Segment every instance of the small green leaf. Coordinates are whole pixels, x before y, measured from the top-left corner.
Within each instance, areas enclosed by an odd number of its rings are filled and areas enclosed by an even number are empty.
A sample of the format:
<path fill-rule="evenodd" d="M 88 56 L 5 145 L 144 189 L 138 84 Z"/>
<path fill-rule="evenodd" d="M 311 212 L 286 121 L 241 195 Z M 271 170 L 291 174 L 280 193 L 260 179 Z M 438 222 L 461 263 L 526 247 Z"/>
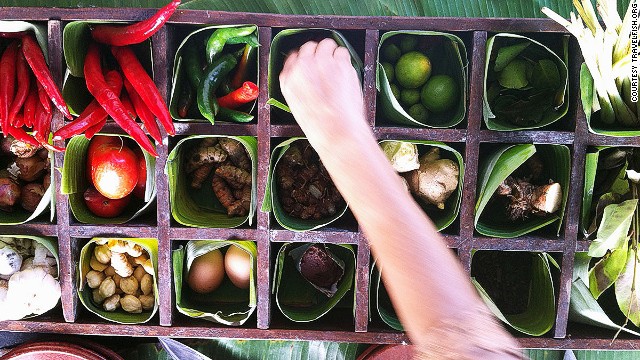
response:
<path fill-rule="evenodd" d="M 273 98 L 271 98 L 267 101 L 267 105 L 268 104 L 275 107 L 280 109 L 289 113 L 291 113 L 291 111 L 289 107 L 283 103 Z"/>
<path fill-rule="evenodd" d="M 494 69 L 495 72 L 500 72 L 510 63 L 523 51 L 532 44 L 527 41 L 512 45 L 498 48 Z"/>
<path fill-rule="evenodd" d="M 602 259 L 599 260 L 589 272 L 589 289 L 596 300 L 603 292 L 616 282 L 616 281 L 625 267 L 629 246 L 623 246 L 605 255 Z"/>
<path fill-rule="evenodd" d="M 534 65 L 532 74 L 531 79 L 532 86 L 539 89 L 556 89 L 561 86 L 561 76 L 557 65 L 554 61 L 547 59 L 541 59 Z"/>
<path fill-rule="evenodd" d="M 611 204 L 606 207 L 597 233 L 597 237 L 590 245 L 588 254 L 593 257 L 603 257 L 608 250 L 618 249 L 627 245 L 628 235 L 629 230 L 634 213 L 638 203 L 638 199 L 631 199 L 618 204 Z"/>
<path fill-rule="evenodd" d="M 511 89 L 520 89 L 526 87 L 529 83 L 527 75 L 528 67 L 529 65 L 526 60 L 517 59 L 512 61 L 500 72 L 499 81 L 500 85 L 506 88 Z"/>
<path fill-rule="evenodd" d="M 638 268 L 640 265 L 635 250 L 631 248 L 623 271 L 617 280 L 615 286 L 615 292 L 618 305 L 623 314 L 626 316 L 628 315 L 630 321 L 637 326 L 640 326 L 640 268 Z"/>

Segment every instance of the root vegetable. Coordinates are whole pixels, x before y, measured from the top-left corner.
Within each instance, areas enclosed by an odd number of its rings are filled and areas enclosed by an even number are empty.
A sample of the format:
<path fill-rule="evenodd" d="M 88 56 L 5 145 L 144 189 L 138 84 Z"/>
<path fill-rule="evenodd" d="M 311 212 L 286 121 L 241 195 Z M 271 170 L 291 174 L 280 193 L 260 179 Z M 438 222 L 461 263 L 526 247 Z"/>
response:
<path fill-rule="evenodd" d="M 191 187 L 197 189 L 201 189 L 202 185 L 213 169 L 215 164 L 206 164 L 201 166 L 192 173 Z"/>
<path fill-rule="evenodd" d="M 20 187 L 17 182 L 7 177 L 3 177 L 5 178 L 0 178 L 0 210 L 6 211 L 10 212 L 13 211 L 13 207 L 18 201 L 20 199 L 21 191 Z"/>
<path fill-rule="evenodd" d="M 225 180 L 229 185 L 231 187 L 235 189 L 241 189 L 246 186 L 250 186 L 252 182 L 251 173 L 232 165 L 222 165 L 215 170 L 215 174 L 219 176 Z"/>
<path fill-rule="evenodd" d="M 198 147 L 195 152 L 189 155 L 188 160 L 186 164 L 186 169 L 187 173 L 191 173 L 197 169 L 201 166 L 206 164 L 217 163 L 221 163 L 226 160 L 228 155 L 226 151 L 218 144 L 214 146 L 204 147 Z"/>
<path fill-rule="evenodd" d="M 543 216 L 558 211 L 562 202 L 562 190 L 560 184 L 556 183 L 552 183 L 538 186 L 532 184 L 526 180 L 509 176 L 505 180 L 497 189 L 496 194 L 507 197 L 509 201 L 506 208 L 506 215 L 512 221 L 525 219 L 532 215 Z"/>
<path fill-rule="evenodd" d="M 0 275 L 8 276 L 12 275 L 20 270 L 23 262 L 23 257 L 11 246 L 5 245 L 3 246 L 4 243 L 0 243 L 1 248 L 0 249 Z"/>
<path fill-rule="evenodd" d="M 19 271 L 12 275 L 8 283 L 8 288 L 6 302 L 5 306 L 9 308 L 15 320 L 20 319 L 29 314 L 41 314 L 51 309 L 58 303 L 61 294 L 60 283 L 56 280 L 42 268 L 37 267 L 35 268 Z"/>
<path fill-rule="evenodd" d="M 219 141 L 220 146 L 228 153 L 228 157 L 235 166 L 246 171 L 251 171 L 251 162 L 248 156 L 245 148 L 239 141 L 229 138 L 220 138 Z"/>
<path fill-rule="evenodd" d="M 411 171 L 406 175 L 408 183 L 412 193 L 422 200 L 430 204 L 434 205 L 441 210 L 445 208 L 445 203 L 458 186 L 459 169 L 457 164 L 453 161 L 449 159 L 441 159 L 440 156 L 439 148 L 433 147 L 429 152 L 421 156 L 419 160 L 420 164 L 419 169 Z"/>
<path fill-rule="evenodd" d="M 381 146 L 383 151 L 391 163 L 395 171 L 400 173 L 415 170 L 420 167 L 418 156 L 418 150 L 416 145 L 405 141 L 384 141 Z"/>
<path fill-rule="evenodd" d="M 40 146 L 35 146 L 24 142 L 19 140 L 14 139 L 10 143 L 8 148 L 11 153 L 21 158 L 28 158 L 33 156 L 37 154 L 42 147 Z M 4 141 L 3 146 L 4 148 Z"/>
<path fill-rule="evenodd" d="M 21 180 L 28 182 L 36 181 L 39 177 L 43 175 L 47 165 L 45 160 L 44 162 L 41 158 L 33 156 L 35 157 L 23 158 L 17 158 L 14 163 L 17 168 L 17 177 Z"/>
<path fill-rule="evenodd" d="M 29 212 L 34 212 L 42 199 L 45 193 L 45 189 L 43 185 L 34 182 L 26 185 L 22 187 L 20 199 L 22 208 Z"/>
<path fill-rule="evenodd" d="M 111 259 L 111 265 L 115 270 L 116 274 L 122 277 L 130 277 L 133 273 L 133 267 L 129 262 L 126 254 L 113 252 Z"/>

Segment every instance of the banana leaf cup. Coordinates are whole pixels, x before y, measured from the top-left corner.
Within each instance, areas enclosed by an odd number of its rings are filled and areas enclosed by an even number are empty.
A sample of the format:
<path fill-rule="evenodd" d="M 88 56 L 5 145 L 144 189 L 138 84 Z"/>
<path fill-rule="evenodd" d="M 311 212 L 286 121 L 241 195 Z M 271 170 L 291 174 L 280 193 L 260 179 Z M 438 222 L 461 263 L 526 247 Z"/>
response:
<path fill-rule="evenodd" d="M 348 206 L 345 202 L 341 208 L 337 208 L 335 214 L 330 216 L 319 219 L 303 219 L 292 216 L 286 212 L 280 199 L 277 181 L 275 171 L 280 162 L 293 143 L 297 141 L 306 140 L 306 138 L 299 137 L 295 137 L 284 141 L 275 147 L 272 152 L 270 161 L 269 176 L 267 180 L 267 187 L 262 205 L 262 211 L 269 212 L 273 211 L 273 214 L 276 220 L 283 228 L 294 231 L 303 231 L 314 230 L 328 225 L 340 218 L 347 210 Z"/>
<path fill-rule="evenodd" d="M 570 149 L 563 145 L 545 144 L 541 145 L 525 144 L 506 145 L 495 148 L 482 160 L 479 168 L 478 195 L 475 211 L 474 225 L 477 231 L 483 235 L 498 238 L 511 238 L 521 236 L 553 224 L 556 235 L 560 234 L 568 193 L 570 178 Z M 505 179 L 516 172 L 533 154 L 538 154 L 543 166 L 539 179 L 551 179 L 560 185 L 562 193 L 561 203 L 558 210 L 553 213 L 542 216 L 529 216 L 521 220 L 511 221 L 505 215 L 506 207 L 494 198 L 496 192 Z"/>
<path fill-rule="evenodd" d="M 257 249 L 255 242 L 249 241 L 238 241 L 201 240 L 197 241 L 189 241 L 185 246 L 173 251 L 173 272 L 176 306 L 179 312 L 189 317 L 200 318 L 217 323 L 232 326 L 239 326 L 244 324 L 252 315 L 256 307 L 257 302 L 256 279 L 256 271 Z M 251 261 L 251 269 L 248 289 L 242 289 L 235 286 L 227 275 L 217 289 L 207 294 L 198 294 L 187 285 L 187 279 L 191 265 L 196 258 L 214 250 L 219 249 L 226 253 L 231 246 L 236 247 L 249 254 Z M 219 270 L 224 272 L 224 268 Z"/>
<path fill-rule="evenodd" d="M 275 272 L 272 291 L 275 295 L 276 302 L 278 307 L 286 318 L 295 322 L 308 322 L 315 321 L 336 307 L 348 307 L 355 312 L 355 290 L 353 299 L 344 297 L 353 287 L 355 275 L 355 250 L 351 245 L 343 244 L 315 244 L 315 246 L 324 246 L 331 261 L 337 265 L 341 271 L 341 275 L 337 281 L 333 282 L 331 286 L 323 287 L 313 283 L 303 276 L 301 268 L 305 253 L 313 244 L 285 243 L 279 250 L 276 257 Z"/>
<path fill-rule="evenodd" d="M 487 44 L 484 82 L 483 117 L 487 128 L 491 130 L 504 131 L 542 128 L 553 123 L 566 116 L 568 108 L 568 36 L 562 37 L 563 53 L 559 55 L 548 47 L 537 41 L 521 35 L 500 33 L 488 39 Z"/>
<path fill-rule="evenodd" d="M 381 37 L 378 49 L 377 59 L 376 86 L 379 93 L 382 118 L 401 125 L 430 127 L 435 128 L 448 128 L 456 126 L 462 122 L 466 114 L 468 79 L 468 64 L 466 48 L 464 42 L 457 36 L 452 34 L 432 31 L 405 30 L 385 32 Z M 429 112 L 427 116 L 422 118 L 412 116 L 408 106 L 404 107 L 393 93 L 391 84 L 398 85 L 394 83 L 395 71 L 389 71 L 382 63 L 390 64 L 395 70 L 394 63 L 400 55 L 400 51 L 404 53 L 412 51 L 418 51 L 426 55 L 430 62 L 430 75 L 446 75 L 452 78 L 457 86 L 457 95 L 449 109 L 437 112 Z M 409 36 L 418 39 L 413 46 L 405 45 Z M 393 46 L 397 51 L 395 55 L 390 50 Z"/>
<path fill-rule="evenodd" d="M 203 64 L 207 63 L 205 59 L 205 47 L 209 38 L 217 29 L 235 29 L 239 30 L 253 28 L 254 32 L 248 35 L 238 36 L 228 39 L 221 53 L 225 54 L 240 54 L 241 61 L 244 56 L 243 49 L 247 48 L 247 58 L 244 76 L 240 77 L 241 81 L 250 81 L 258 85 L 258 56 L 259 46 L 258 29 L 256 25 L 219 25 L 202 27 L 188 34 L 178 46 L 174 59 L 172 85 L 170 97 L 169 108 L 172 118 L 178 121 L 193 121 L 204 122 L 208 121 L 213 124 L 214 120 L 208 119 L 200 112 L 196 98 L 197 91 L 196 79 L 190 75 L 194 73 L 202 73 Z M 242 116 L 230 117 L 229 112 L 219 112 L 215 116 L 215 121 L 248 122 L 254 121 L 257 99 L 235 109 L 246 114 Z M 240 65 L 237 65 L 223 81 L 218 91 L 218 96 L 226 95 L 231 89 L 232 83 L 231 79 L 236 76 Z"/>
<path fill-rule="evenodd" d="M 169 180 L 169 192 L 172 217 L 180 224 L 193 227 L 212 228 L 234 228 L 242 225 L 247 222 L 252 225 L 256 210 L 257 172 L 257 138 L 249 136 L 199 135 L 195 135 L 180 139 L 169 155 L 165 171 Z M 198 141 L 207 138 L 229 138 L 240 142 L 244 147 L 251 161 L 251 174 L 252 178 L 251 193 L 251 202 L 248 214 L 244 216 L 228 216 L 227 211 L 215 195 L 210 184 L 213 177 L 213 172 L 210 173 L 200 189 L 193 189 L 188 186 L 189 182 L 185 168 L 185 156 L 198 145 Z"/>
<path fill-rule="evenodd" d="M 29 212 L 18 205 L 14 206 L 14 211 L 10 212 L 0 211 L 0 225 L 17 225 L 29 222 L 37 218 L 48 210 L 50 212 L 48 221 L 53 222 L 55 218 L 55 191 L 53 157 L 51 151 L 49 155 L 50 165 L 50 177 L 51 181 L 50 186 L 46 189 L 42 198 L 33 212 Z M 47 39 L 47 29 L 46 24 L 37 24 L 29 22 L 0 20 L 0 32 L 5 33 L 32 32 L 40 45 L 46 60 L 48 56 Z"/>
<path fill-rule="evenodd" d="M 455 221 L 459 213 L 462 194 L 464 167 L 464 162 L 461 154 L 455 149 L 441 142 L 413 140 L 403 140 L 399 141 L 393 140 L 383 140 L 378 143 L 384 148 L 385 144 L 398 142 L 414 144 L 418 147 L 418 155 L 422 156 L 434 147 L 440 150 L 440 158 L 451 160 L 458 165 L 457 187 L 444 203 L 444 208 L 440 209 L 434 205 L 428 203 L 416 197 L 417 202 L 434 223 L 438 231 L 442 231 Z M 395 155 L 390 153 L 387 157 Z M 399 173 L 406 174 L 409 172 Z"/>
<path fill-rule="evenodd" d="M 84 193 L 91 185 L 87 175 L 86 163 L 87 153 L 90 142 L 84 135 L 76 135 L 68 141 L 62 170 L 61 193 L 68 195 L 70 208 L 73 215 L 78 222 L 89 224 L 121 224 L 129 222 L 148 212 L 156 198 L 155 163 L 155 158 L 141 149 L 145 159 L 147 173 L 144 199 L 139 199 L 132 195 L 129 203 L 121 215 L 111 218 L 100 217 L 91 212 L 84 201 Z M 122 138 L 132 150 L 140 146 L 127 135 L 105 134 L 97 134 L 105 136 L 117 136 Z"/>
<path fill-rule="evenodd" d="M 486 305 L 493 312 L 495 316 L 509 326 L 518 331 L 531 336 L 543 336 L 554 326 L 556 315 L 554 283 L 551 268 L 561 269 L 553 257 L 546 253 L 508 252 L 500 251 L 473 251 L 472 256 L 471 271 L 472 281 Z M 501 273 L 505 276 L 496 276 Z"/>
<path fill-rule="evenodd" d="M 158 243 L 157 239 L 145 238 L 93 238 L 86 243 L 80 251 L 80 256 L 78 264 L 78 283 L 77 290 L 80 301 L 88 311 L 103 319 L 120 324 L 141 324 L 146 323 L 156 314 L 159 304 L 159 298 L 157 282 L 158 268 Z M 148 255 L 153 267 L 153 290 L 154 304 L 152 310 L 144 310 L 140 313 L 130 313 L 126 312 L 120 308 L 113 312 L 107 311 L 93 300 L 92 290 L 87 283 L 87 275 L 92 268 L 90 264 L 96 246 L 101 243 L 105 243 L 110 240 L 123 240 L 140 246 Z"/>
<path fill-rule="evenodd" d="M 381 320 L 387 325 L 395 330 L 404 331 L 404 329 L 398 318 L 386 289 L 382 280 L 380 270 L 376 264 L 375 260 L 371 263 L 371 268 L 369 282 L 369 317 L 370 321 L 373 319 L 374 313 L 377 313 Z"/>
<path fill-rule="evenodd" d="M 273 120 L 283 119 L 288 122 L 296 122 L 293 118 L 282 94 L 278 77 L 282 70 L 287 55 L 292 51 L 297 49 L 305 43 L 311 40 L 320 41 L 325 38 L 332 38 L 339 45 L 347 48 L 351 56 L 351 62 L 359 77 L 362 81 L 363 65 L 362 61 L 355 50 L 344 35 L 338 31 L 330 29 L 309 28 L 307 29 L 286 29 L 279 32 L 274 36 L 271 45 L 269 61 L 268 86 L 270 98 L 267 103 L 276 108 L 277 116 L 272 117 Z"/>

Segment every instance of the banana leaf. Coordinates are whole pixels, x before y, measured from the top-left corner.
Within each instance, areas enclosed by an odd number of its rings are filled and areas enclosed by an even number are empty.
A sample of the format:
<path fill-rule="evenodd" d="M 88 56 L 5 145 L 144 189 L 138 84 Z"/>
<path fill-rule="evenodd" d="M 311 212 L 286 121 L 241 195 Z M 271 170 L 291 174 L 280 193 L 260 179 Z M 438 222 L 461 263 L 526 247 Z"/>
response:
<path fill-rule="evenodd" d="M 445 144 L 440 142 L 411 140 L 404 140 L 402 141 L 417 145 L 420 155 L 425 153 L 432 147 L 437 147 L 445 151 L 440 153 L 442 158 L 450 159 L 457 163 L 459 169 L 458 186 L 454 193 L 447 199 L 444 210 L 440 210 L 417 199 L 418 203 L 433 222 L 439 231 L 446 229 L 457 217 L 459 212 L 462 192 L 464 169 L 464 162 L 461 154 L 456 150 Z M 379 142 L 380 146 L 385 142 L 396 140 L 384 140 Z"/>
<path fill-rule="evenodd" d="M 208 38 L 216 29 L 234 27 L 244 27 L 248 25 L 218 25 L 202 27 L 188 34 L 178 46 L 174 59 L 172 85 L 170 96 L 169 110 L 173 119 L 180 121 L 188 121 L 209 122 L 199 112 L 196 105 L 194 111 L 189 111 L 186 118 L 181 117 L 178 113 L 178 105 L 182 89 L 185 84 L 190 85 L 186 77 L 183 52 L 187 46 L 197 47 L 202 54 L 202 59 L 204 59 L 205 45 Z M 258 51 L 252 51 L 248 64 L 246 80 L 252 81 L 258 85 Z M 250 113 L 254 111 L 257 100 L 255 100 L 250 103 L 241 107 L 238 110 Z M 243 45 L 231 45 L 234 50 L 241 49 Z M 256 29 L 255 34 L 258 37 L 257 26 L 253 25 Z M 224 53 L 232 51 L 227 49 Z"/>
<path fill-rule="evenodd" d="M 555 293 L 550 263 L 556 268 L 559 269 L 558 265 L 552 257 L 546 253 L 531 253 L 532 258 L 531 273 L 531 281 L 528 295 L 528 304 L 527 308 L 523 313 L 517 314 L 505 314 L 499 309 L 480 283 L 472 276 L 472 282 L 475 286 L 484 302 L 494 314 L 499 319 L 514 329 L 525 334 L 533 336 L 540 336 L 545 334 L 553 327 L 556 315 L 555 300 Z M 472 267 L 473 265 L 473 257 L 476 252 L 472 253 Z"/>
<path fill-rule="evenodd" d="M 180 140 L 169 155 L 165 170 L 169 180 L 169 191 L 172 214 L 175 220 L 184 225 L 194 227 L 235 228 L 247 222 L 251 225 L 256 211 L 257 185 L 256 179 L 257 175 L 257 138 L 249 136 L 199 135 L 193 135 Z M 240 142 L 245 148 L 252 162 L 252 174 L 251 203 L 248 215 L 229 217 L 226 210 L 218 200 L 210 186 L 204 186 L 200 189 L 190 189 L 184 168 L 183 154 L 188 154 L 191 149 L 197 145 L 197 140 L 209 137 L 223 137 L 233 139 Z M 213 174 L 212 172 L 204 183 L 210 185 Z"/>
<path fill-rule="evenodd" d="M 80 259 L 78 265 L 78 282 L 77 289 L 80 302 L 84 305 L 86 309 L 103 319 L 120 324 L 139 324 L 148 322 L 155 314 L 158 308 L 159 298 L 157 282 L 158 266 L 158 243 L 157 239 L 145 238 L 119 238 L 116 240 L 125 240 L 140 245 L 147 253 L 152 261 L 154 271 L 153 282 L 154 298 L 155 296 L 154 308 L 150 311 L 144 311 L 138 314 L 128 313 L 120 309 L 114 312 L 105 311 L 102 307 L 94 303 L 92 297 L 92 289 L 86 286 L 86 275 L 91 269 L 89 264 L 97 241 L 110 240 L 105 238 L 93 238 L 86 243 L 82 248 L 80 252 Z"/>
<path fill-rule="evenodd" d="M 310 219 L 305 220 L 289 216 L 284 210 L 280 202 L 280 198 L 278 195 L 278 188 L 276 179 L 274 175 L 278 163 L 294 141 L 306 139 L 302 137 L 295 137 L 282 142 L 273 149 L 271 156 L 269 172 L 265 194 L 262 205 L 262 211 L 267 212 L 273 211 L 274 217 L 279 224 L 286 229 L 294 231 L 303 231 L 314 230 L 325 226 L 333 222 L 342 216 L 346 211 L 348 207 L 346 203 L 342 209 L 337 209 L 336 214 L 330 217 L 318 220 Z"/>
<path fill-rule="evenodd" d="M 559 236 L 561 228 L 568 195 L 567 191 L 570 180 L 570 152 L 567 146 L 549 144 L 545 145 L 522 144 L 503 146 L 495 150 L 485 159 L 480 168 L 478 187 L 478 198 L 475 209 L 475 227 L 478 232 L 487 236 L 502 238 L 512 238 L 526 234 L 556 222 L 556 232 Z M 515 222 L 507 220 L 502 209 L 496 208 L 499 204 L 492 204 L 490 201 L 500 184 L 511 174 L 536 152 L 540 154 L 541 160 L 546 164 L 542 178 L 552 179 L 561 185 L 563 194 L 562 205 L 556 213 L 541 217 L 534 216 L 522 221 Z"/>
<path fill-rule="evenodd" d="M 582 63 L 580 71 L 580 77 L 581 99 L 589 131 L 596 134 L 618 137 L 631 136 L 640 136 L 640 129 L 630 129 L 615 125 L 601 124 L 599 121 L 599 104 L 594 104 L 594 100 L 597 101 L 597 97 L 593 79 L 585 63 Z"/>
<path fill-rule="evenodd" d="M 572 350 L 575 355 L 575 359 L 580 360 L 634 360 L 640 358 L 640 351 L 636 350 L 623 350 L 619 351 L 605 350 Z"/>
<path fill-rule="evenodd" d="M 520 35 L 501 33 L 488 39 L 487 44 L 484 79 L 483 118 L 488 129 L 502 131 L 532 129 L 543 127 L 553 123 L 566 115 L 568 108 L 568 71 L 567 67 L 568 45 L 568 37 L 563 37 L 563 59 L 548 47 L 532 39 Z M 530 61 L 537 62 L 532 71 L 531 82 L 534 86 L 530 85 L 519 91 L 520 95 L 509 96 L 505 94 L 491 96 L 490 86 L 497 86 L 492 83 L 497 77 L 497 73 L 512 60 L 518 57 Z M 535 93 L 535 89 L 544 89 L 550 84 L 543 84 L 546 74 L 550 74 L 554 63 L 559 77 L 554 79 L 550 92 Z M 514 117 L 520 114 L 537 116 L 542 112 L 540 119 L 530 119 L 521 124 L 516 124 L 509 121 L 508 117 Z M 498 104 L 500 100 L 508 108 L 520 112 L 498 117 Z M 523 91 L 528 91 L 530 100 L 526 103 L 520 96 L 524 96 Z M 520 101 L 508 105 L 504 102 L 509 98 L 511 102 Z M 522 46 L 523 42 L 530 42 L 529 46 Z M 543 62 L 549 58 L 553 63 Z M 538 82 L 541 86 L 536 86 Z"/>
<path fill-rule="evenodd" d="M 225 325 L 236 326 L 244 324 L 254 312 L 257 303 L 256 282 L 256 271 L 257 249 L 256 244 L 251 241 L 233 241 L 203 240 L 201 241 L 189 241 L 185 246 L 173 251 L 173 273 L 176 302 L 176 306 L 179 312 L 189 317 L 200 318 Z M 230 246 L 236 246 L 250 254 L 251 262 L 250 284 L 248 289 L 242 289 L 235 287 L 226 275 L 220 287 L 213 292 L 205 295 L 195 293 L 189 287 L 185 285 L 190 265 L 195 258 L 217 249 L 224 249 Z"/>
<path fill-rule="evenodd" d="M 522 351 L 526 359 L 535 360 L 569 360 L 564 357 L 564 350 L 528 349 Z"/>
<path fill-rule="evenodd" d="M 381 277 L 381 273 L 374 260 L 371 265 L 369 285 L 369 320 L 372 320 L 375 309 L 383 322 L 395 330 L 404 331 L 404 329 L 397 316 L 394 309 Z"/>
<path fill-rule="evenodd" d="M 62 91 L 63 97 L 73 115 L 79 115 L 84 109 L 93 99 L 92 95 L 87 90 L 84 78 L 84 60 L 88 47 L 92 40 L 90 33 L 91 25 L 109 23 L 102 21 L 74 21 L 67 24 L 63 30 L 63 49 L 65 62 L 67 66 L 65 73 Z M 130 45 L 139 60 L 149 75 L 153 78 L 153 60 L 150 40 L 146 40 L 138 44 Z M 117 62 L 113 57 L 108 47 L 102 46 L 101 53 L 104 63 L 109 64 L 113 66 L 117 66 Z"/>
<path fill-rule="evenodd" d="M 269 63 L 268 84 L 269 94 L 273 99 L 269 99 L 269 104 L 273 105 L 274 100 L 281 104 L 287 105 L 281 92 L 280 85 L 278 77 L 283 68 L 285 58 L 288 53 L 298 48 L 306 42 L 310 40 L 317 40 L 328 37 L 332 38 L 340 45 L 346 47 L 351 55 L 351 62 L 362 81 L 363 64 L 357 53 L 349 43 L 345 36 L 336 30 L 326 29 L 311 28 L 307 29 L 286 29 L 279 32 L 274 36 L 271 45 Z M 288 119 L 294 122 L 294 117 L 281 107 L 275 106 L 279 118 Z"/>
<path fill-rule="evenodd" d="M 459 37 L 452 34 L 430 31 L 392 31 L 384 33 L 381 37 L 378 49 L 376 80 L 376 86 L 380 96 L 380 103 L 385 118 L 402 125 L 423 126 L 438 128 L 446 128 L 458 125 L 465 117 L 467 102 L 468 64 L 466 48 L 463 42 Z M 427 121 L 423 122 L 417 120 L 410 116 L 391 92 L 390 84 L 387 74 L 381 65 L 380 50 L 386 42 L 394 42 L 396 35 L 407 34 L 423 37 L 426 43 L 435 42 L 437 46 L 429 46 L 424 52 L 431 62 L 432 69 L 431 76 L 445 74 L 454 78 L 459 88 L 459 99 L 455 108 L 443 113 L 430 113 Z M 443 41 L 439 41 L 441 37 Z"/>
<path fill-rule="evenodd" d="M 147 173 L 145 196 L 144 200 L 133 197 L 124 212 L 119 216 L 112 218 L 106 218 L 98 216 L 92 213 L 87 206 L 84 200 L 84 193 L 90 185 L 87 175 L 86 162 L 87 152 L 90 142 L 84 135 L 76 135 L 68 142 L 62 170 L 61 193 L 69 196 L 69 203 L 71 211 L 76 220 L 82 223 L 91 224 L 122 224 L 130 221 L 140 216 L 149 210 L 154 202 L 156 197 L 155 174 L 155 158 L 145 151 L 142 151 L 145 157 Z M 99 135 L 124 137 L 125 138 L 132 139 L 126 135 L 100 134 Z M 132 146 L 135 142 L 131 142 Z"/>
<path fill-rule="evenodd" d="M 296 261 L 289 252 L 301 247 L 310 246 L 306 244 L 284 243 L 279 250 L 276 259 L 274 280 L 272 291 L 275 295 L 277 305 L 285 317 L 295 322 L 309 322 L 317 320 L 339 304 L 343 297 L 353 288 L 355 273 L 355 250 L 350 244 L 325 244 L 328 250 L 345 263 L 344 274 L 337 284 L 337 291 L 332 297 L 328 297 L 313 286 L 300 273 L 296 267 Z M 355 312 L 355 289 L 353 297 L 352 308 Z"/>

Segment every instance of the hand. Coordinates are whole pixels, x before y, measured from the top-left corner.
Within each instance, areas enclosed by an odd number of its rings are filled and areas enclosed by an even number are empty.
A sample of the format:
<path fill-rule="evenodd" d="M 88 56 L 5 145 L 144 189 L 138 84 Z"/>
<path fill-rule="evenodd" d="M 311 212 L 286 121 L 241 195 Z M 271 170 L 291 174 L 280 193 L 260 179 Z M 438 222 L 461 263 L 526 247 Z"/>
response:
<path fill-rule="evenodd" d="M 333 39 L 327 38 L 318 43 L 310 41 L 301 46 L 299 50 L 291 53 L 287 58 L 279 78 L 282 92 L 294 116 L 312 144 L 324 144 L 335 140 L 337 135 L 352 135 L 368 127 L 365 120 L 362 90 L 358 76 L 351 63 L 351 58 L 347 48 L 338 46 Z"/>

